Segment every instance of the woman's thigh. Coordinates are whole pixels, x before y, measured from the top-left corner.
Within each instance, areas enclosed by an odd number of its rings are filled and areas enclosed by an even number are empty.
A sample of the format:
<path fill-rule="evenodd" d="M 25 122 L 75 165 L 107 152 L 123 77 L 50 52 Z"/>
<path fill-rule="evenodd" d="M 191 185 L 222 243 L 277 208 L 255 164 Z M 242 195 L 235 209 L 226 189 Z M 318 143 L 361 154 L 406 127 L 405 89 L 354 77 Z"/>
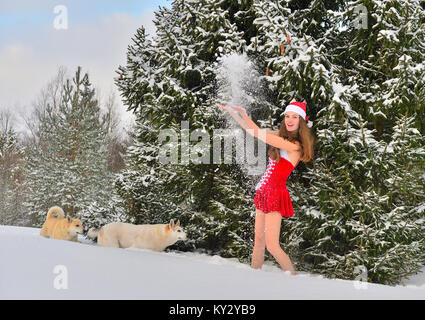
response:
<path fill-rule="evenodd" d="M 267 246 L 279 245 L 280 237 L 280 233 L 281 223 L 282 217 L 280 212 L 274 211 L 265 215 L 265 222 L 264 220 L 265 228 L 265 235 Z"/>

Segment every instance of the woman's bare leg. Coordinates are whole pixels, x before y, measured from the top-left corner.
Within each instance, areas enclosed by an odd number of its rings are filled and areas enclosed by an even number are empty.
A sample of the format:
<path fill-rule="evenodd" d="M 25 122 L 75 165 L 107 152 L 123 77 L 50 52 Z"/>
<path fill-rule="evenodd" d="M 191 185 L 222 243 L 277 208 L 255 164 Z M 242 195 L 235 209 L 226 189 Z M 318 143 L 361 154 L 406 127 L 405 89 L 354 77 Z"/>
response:
<path fill-rule="evenodd" d="M 282 249 L 280 245 L 280 232 L 281 222 L 282 218 L 280 212 L 271 212 L 265 215 L 265 238 L 266 246 L 267 250 L 271 253 L 276 260 L 284 271 L 290 271 L 292 275 L 295 275 L 295 271 L 293 267 L 292 263 L 289 257 Z"/>
<path fill-rule="evenodd" d="M 265 237 L 265 214 L 260 210 L 256 208 L 255 225 L 255 232 L 254 247 L 252 256 L 251 267 L 255 269 L 260 269 L 264 262 L 265 248 L 266 244 Z"/>

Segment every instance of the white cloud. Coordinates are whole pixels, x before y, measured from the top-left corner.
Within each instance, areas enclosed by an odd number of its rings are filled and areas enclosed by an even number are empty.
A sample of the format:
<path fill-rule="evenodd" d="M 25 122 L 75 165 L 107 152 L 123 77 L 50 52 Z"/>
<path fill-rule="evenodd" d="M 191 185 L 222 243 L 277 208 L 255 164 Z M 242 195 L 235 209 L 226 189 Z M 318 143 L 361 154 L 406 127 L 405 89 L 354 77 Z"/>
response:
<path fill-rule="evenodd" d="M 37 61 L 33 60 L 33 49 L 18 43 L 11 43 L 0 48 L 0 68 L 2 75 L 0 78 L 0 89 L 1 105 L 10 105 L 18 101 L 22 96 L 23 92 L 30 92 L 35 93 L 34 89 L 38 86 L 34 84 L 33 75 L 39 73 L 40 70 L 37 65 Z"/>
<path fill-rule="evenodd" d="M 78 65 L 82 67 L 84 72 L 88 72 L 92 84 L 99 89 L 102 97 L 106 99 L 112 89 L 116 92 L 117 101 L 121 108 L 124 119 L 132 119 L 125 111 L 113 81 L 119 66 L 126 63 L 127 48 L 137 29 L 143 25 L 149 34 L 153 34 L 155 30 L 152 20 L 154 16 L 153 10 L 144 12 L 139 18 L 123 13 L 108 15 L 86 23 L 74 24 L 70 16 L 68 30 L 57 30 L 53 28 L 53 16 L 51 25 L 27 32 L 23 36 L 9 43 L 0 44 L 0 109 L 13 107 L 18 105 L 25 109 L 29 107 L 40 91 L 57 73 L 59 66 L 65 66 L 72 77 Z"/>

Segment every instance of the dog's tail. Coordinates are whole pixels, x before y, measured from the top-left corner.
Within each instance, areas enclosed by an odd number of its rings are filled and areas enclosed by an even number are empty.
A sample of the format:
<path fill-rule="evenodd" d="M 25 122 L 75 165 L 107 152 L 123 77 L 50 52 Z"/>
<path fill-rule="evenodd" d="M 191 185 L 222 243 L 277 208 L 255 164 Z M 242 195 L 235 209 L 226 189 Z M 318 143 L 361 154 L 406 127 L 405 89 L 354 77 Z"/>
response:
<path fill-rule="evenodd" d="M 65 216 L 64 212 L 62 208 L 57 206 L 55 206 L 50 208 L 47 214 L 47 218 L 56 218 L 61 219 L 65 217 Z"/>
<path fill-rule="evenodd" d="M 90 229 L 89 230 L 87 234 L 87 237 L 92 239 L 96 239 L 97 238 L 99 233 L 99 229 L 92 228 Z"/>

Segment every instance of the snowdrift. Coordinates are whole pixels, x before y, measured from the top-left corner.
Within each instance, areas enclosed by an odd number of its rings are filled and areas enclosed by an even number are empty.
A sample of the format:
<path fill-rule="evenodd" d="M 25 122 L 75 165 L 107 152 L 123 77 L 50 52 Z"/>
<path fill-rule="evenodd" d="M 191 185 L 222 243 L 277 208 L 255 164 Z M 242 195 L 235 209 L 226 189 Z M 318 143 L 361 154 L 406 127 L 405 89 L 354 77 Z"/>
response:
<path fill-rule="evenodd" d="M 80 243 L 48 239 L 39 236 L 40 229 L 4 226 L 0 226 L 0 299 L 161 299 L 165 300 L 242 299 L 419 299 L 425 299 L 425 279 L 422 275 L 411 281 L 409 285 L 395 287 L 335 279 L 327 279 L 320 276 L 300 273 L 294 276 L 284 272 L 270 262 L 266 263 L 262 270 L 253 270 L 248 265 L 239 263 L 235 260 L 195 253 L 169 252 L 154 252 L 145 250 L 105 248 L 98 247 L 88 240 L 80 237 Z"/>

